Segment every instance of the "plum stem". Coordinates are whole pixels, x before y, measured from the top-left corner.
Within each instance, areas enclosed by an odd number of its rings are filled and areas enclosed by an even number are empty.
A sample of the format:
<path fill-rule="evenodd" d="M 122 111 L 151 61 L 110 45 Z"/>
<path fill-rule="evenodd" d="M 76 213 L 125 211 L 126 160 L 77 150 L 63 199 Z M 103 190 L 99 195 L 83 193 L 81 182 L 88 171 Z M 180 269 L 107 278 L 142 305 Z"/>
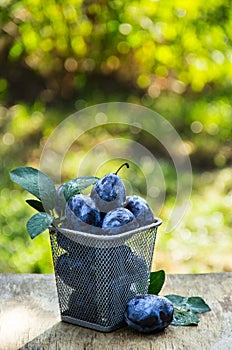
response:
<path fill-rule="evenodd" d="M 115 175 L 117 175 L 121 168 L 125 166 L 128 168 L 129 168 L 129 164 L 126 162 L 122 164 L 115 173 Z"/>

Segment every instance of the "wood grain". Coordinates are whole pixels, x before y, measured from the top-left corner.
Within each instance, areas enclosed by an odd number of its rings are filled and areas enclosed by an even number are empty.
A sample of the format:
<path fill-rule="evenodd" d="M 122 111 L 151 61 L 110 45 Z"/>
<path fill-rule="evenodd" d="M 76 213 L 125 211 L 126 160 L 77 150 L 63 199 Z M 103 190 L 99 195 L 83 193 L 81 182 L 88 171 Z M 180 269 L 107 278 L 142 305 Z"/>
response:
<path fill-rule="evenodd" d="M 0 350 L 7 350 L 25 349 L 42 350 L 120 350 L 183 350 L 230 350 L 232 346 L 232 273 L 219 273 L 217 274 L 183 275 L 168 275 L 161 294 L 177 294 L 187 296 L 202 296 L 210 306 L 213 311 L 200 315 L 201 321 L 197 327 L 178 327 L 170 326 L 162 333 L 146 335 L 140 334 L 126 327 L 111 333 L 103 333 L 66 323 L 60 322 L 54 275 L 10 275 L 4 274 L 0 275 Z"/>

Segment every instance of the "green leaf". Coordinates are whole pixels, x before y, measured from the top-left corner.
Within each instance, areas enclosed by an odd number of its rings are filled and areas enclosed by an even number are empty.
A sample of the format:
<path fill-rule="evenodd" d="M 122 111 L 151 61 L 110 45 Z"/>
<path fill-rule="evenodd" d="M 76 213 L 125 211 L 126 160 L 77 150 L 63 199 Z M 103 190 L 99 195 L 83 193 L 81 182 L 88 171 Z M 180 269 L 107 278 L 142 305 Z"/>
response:
<path fill-rule="evenodd" d="M 173 303 L 174 307 L 174 317 L 172 323 L 172 325 L 181 326 L 196 325 L 199 323 L 199 319 L 197 315 L 198 313 L 202 313 L 207 312 L 211 310 L 210 308 L 201 297 L 185 297 L 177 295 L 169 295 L 164 296 L 167 298 Z"/>
<path fill-rule="evenodd" d="M 43 206 L 41 201 L 36 200 L 32 199 L 29 199 L 25 201 L 29 204 L 29 205 L 35 209 L 40 212 L 45 212 L 45 210 Z"/>
<path fill-rule="evenodd" d="M 189 297 L 187 300 L 188 306 L 189 304 L 191 306 L 191 310 L 196 313 L 203 313 L 211 311 L 211 309 L 201 297 Z"/>
<path fill-rule="evenodd" d="M 202 298 L 197 296 L 193 297 L 185 297 L 177 295 L 171 294 L 173 295 L 168 295 L 166 296 L 173 304 L 181 307 L 185 309 L 190 310 L 196 313 L 202 313 L 206 312 L 211 311 L 210 307 L 208 306 Z"/>
<path fill-rule="evenodd" d="M 57 189 L 56 194 L 56 203 L 55 208 L 57 212 L 60 217 L 64 217 L 66 202 L 67 201 L 73 196 L 80 193 L 86 188 L 96 183 L 99 179 L 100 178 L 89 176 L 85 176 L 83 177 L 79 177 L 71 180 L 63 184 Z"/>
<path fill-rule="evenodd" d="M 82 176 L 84 177 L 79 177 L 71 180 L 67 182 L 62 185 L 62 192 L 64 196 L 66 201 L 67 201 L 73 196 L 76 194 L 78 194 L 85 189 L 91 185 L 95 184 L 99 179 L 100 178 L 89 176 Z"/>
<path fill-rule="evenodd" d="M 189 310 L 188 311 L 184 309 L 174 306 L 174 311 L 173 320 L 171 324 L 171 325 L 176 326 L 183 326 L 198 325 L 199 321 L 197 314 Z"/>
<path fill-rule="evenodd" d="M 34 168 L 30 167 L 20 167 L 15 169 L 10 172 L 10 176 L 11 180 L 21 186 L 42 201 L 43 207 L 47 210 L 53 209 L 55 205 L 56 191 L 54 184 L 50 177 L 38 170 Z"/>
<path fill-rule="evenodd" d="M 153 294 L 158 295 L 158 294 L 162 288 L 165 281 L 165 271 L 163 270 L 158 270 L 160 271 L 151 272 L 150 277 L 150 283 L 148 289 L 148 294 Z"/>
<path fill-rule="evenodd" d="M 36 214 L 29 219 L 26 225 L 28 233 L 32 239 L 34 238 L 44 231 L 50 226 L 53 221 L 54 217 L 44 212 L 42 212 Z"/>
<path fill-rule="evenodd" d="M 172 294 L 171 294 L 169 295 L 165 295 L 165 297 L 169 299 L 174 305 L 178 305 L 186 309 L 188 309 L 187 305 L 186 302 L 187 304 L 187 299 L 189 298 L 178 295 Z"/>

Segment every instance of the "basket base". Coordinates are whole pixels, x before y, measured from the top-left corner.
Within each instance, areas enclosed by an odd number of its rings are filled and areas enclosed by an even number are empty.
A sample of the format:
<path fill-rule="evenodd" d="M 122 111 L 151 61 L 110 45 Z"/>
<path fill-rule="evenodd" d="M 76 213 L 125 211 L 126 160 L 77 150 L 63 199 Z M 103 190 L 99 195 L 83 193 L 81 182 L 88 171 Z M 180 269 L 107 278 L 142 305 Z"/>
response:
<path fill-rule="evenodd" d="M 99 325 L 97 324 L 86 321 L 85 321 L 68 316 L 61 316 L 61 320 L 65 322 L 73 324 L 87 328 L 95 330 L 102 332 L 110 332 L 115 330 L 126 326 L 126 324 L 125 322 L 121 322 L 120 324 L 113 326 L 107 326 L 109 327 Z"/>

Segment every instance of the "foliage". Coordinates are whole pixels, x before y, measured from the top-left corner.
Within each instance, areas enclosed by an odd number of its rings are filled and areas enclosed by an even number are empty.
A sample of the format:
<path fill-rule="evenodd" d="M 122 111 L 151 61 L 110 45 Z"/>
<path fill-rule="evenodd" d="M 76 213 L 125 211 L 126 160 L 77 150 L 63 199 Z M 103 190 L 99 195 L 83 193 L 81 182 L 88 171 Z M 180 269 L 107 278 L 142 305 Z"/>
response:
<path fill-rule="evenodd" d="M 94 184 L 97 182 L 98 178 L 89 176 L 76 178 L 62 184 L 57 191 L 54 184 L 50 177 L 42 172 L 32 167 L 19 167 L 9 172 L 12 181 L 19 185 L 40 200 L 26 200 L 26 202 L 39 212 L 31 217 L 26 223 L 27 230 L 32 239 L 34 238 L 49 228 L 52 224 L 59 225 L 65 218 L 65 208 L 66 202 L 73 196 L 81 193 L 81 191 Z M 57 214 L 55 209 L 58 209 Z"/>
<path fill-rule="evenodd" d="M 164 295 L 174 306 L 174 310 L 173 319 L 171 324 L 175 326 L 189 326 L 198 325 L 199 321 L 198 314 L 207 312 L 211 311 L 211 309 L 202 298 L 197 296 L 189 297 L 185 297 L 178 295 L 174 294 Z M 151 294 L 158 295 L 164 284 L 165 280 L 165 274 L 164 270 L 161 270 L 150 273 L 150 283 L 148 289 L 148 293 Z"/>
<path fill-rule="evenodd" d="M 57 92 L 64 96 L 69 95 L 74 88 L 82 88 L 86 83 L 86 75 L 93 72 L 105 75 L 114 74 L 120 79 L 148 92 L 149 97 L 156 98 L 162 90 L 169 90 L 179 94 L 184 93 L 189 86 L 194 91 L 202 91 L 207 84 L 211 83 L 230 84 L 232 76 L 231 57 L 231 8 L 225 0 L 216 0 L 187 2 L 176 0 L 171 2 L 163 1 L 101 1 L 97 2 L 73 0 L 56 1 L 52 0 L 45 2 L 41 0 L 22 0 L 16 3 L 10 0 L 1 2 L 1 27 L 3 34 L 5 56 L 13 64 L 24 66 L 39 74 L 46 80 L 53 76 L 54 82 L 42 92 L 44 100 L 51 100 Z M 7 87 L 6 81 L 2 79 L 2 90 Z M 135 69 L 127 69 L 131 65 Z"/>
<path fill-rule="evenodd" d="M 40 171 L 34 168 L 30 167 L 20 167 L 15 169 L 10 172 L 10 176 L 11 180 L 23 187 L 23 188 L 43 202 L 43 205 L 46 204 L 46 209 L 50 211 L 55 207 L 56 193 L 55 185 L 52 181 L 47 175 Z"/>
<path fill-rule="evenodd" d="M 199 322 L 198 314 L 207 312 L 212 310 L 210 308 L 201 297 L 185 297 L 177 295 L 166 295 L 167 298 L 173 303 L 174 307 L 174 317 L 172 323 L 172 325 L 176 326 L 180 326 L 197 325 Z"/>
<path fill-rule="evenodd" d="M 163 270 L 158 270 L 160 271 L 151 272 L 150 275 L 150 281 L 148 289 L 148 293 L 158 295 L 163 286 L 163 285 L 165 281 L 165 271 Z"/>
<path fill-rule="evenodd" d="M 182 221 L 177 229 L 163 237 L 158 234 L 156 244 L 157 248 L 155 252 L 156 256 L 154 264 L 155 269 L 164 268 L 171 273 L 175 273 L 177 270 L 181 273 L 188 273 L 232 271 L 231 256 L 232 237 L 231 234 L 231 219 L 230 210 L 232 203 L 232 195 L 231 168 L 226 168 L 222 170 L 208 171 L 194 174 L 194 182 L 190 208 L 187 214 Z M 165 208 L 162 214 L 162 218 L 168 217 L 168 213 L 171 208 L 171 200 L 165 204 Z"/>
<path fill-rule="evenodd" d="M 226 0 L 217 0 L 186 2 L 178 0 L 172 1 L 117 1 L 99 2 L 72 0 L 57 1 L 23 0 L 16 2 L 9 0 L 0 3 L 0 31 L 1 41 L 0 70 L 0 100 L 12 107 L 8 110 L 0 109 L 4 119 L 15 118 L 13 130 L 5 130 L 11 134 L 30 133 L 30 129 L 41 132 L 41 127 L 45 127 L 44 106 L 58 103 L 67 100 L 71 111 L 93 104 L 115 100 L 139 103 L 154 109 L 169 119 L 186 140 L 186 146 L 197 165 L 210 167 L 214 166 L 223 167 L 231 162 L 232 109 L 230 103 L 232 70 L 231 57 L 231 8 Z M 33 112 L 29 111 L 27 106 L 15 102 L 19 100 L 31 101 Z M 21 126 L 29 120 L 30 124 L 26 130 Z M 11 142 L 12 136 L 7 134 L 7 142 Z"/>
<path fill-rule="evenodd" d="M 65 0 L 61 1 L 23 0 L 19 1 L 3 0 L 0 4 L 0 192 L 0 271 L 11 272 L 52 272 L 48 237 L 46 233 L 38 237 L 31 243 L 25 233 L 25 223 L 34 212 L 24 204 L 24 199 L 31 200 L 25 192 L 21 192 L 9 181 L 9 171 L 16 167 L 26 165 L 38 168 L 41 153 L 48 137 L 61 121 L 75 111 L 94 104 L 113 101 L 124 101 L 143 105 L 155 110 L 169 120 L 183 139 L 193 165 L 194 185 L 191 201 L 192 207 L 176 231 L 165 235 L 158 234 L 157 239 L 154 266 L 169 272 L 210 272 L 231 270 L 231 207 L 232 117 L 231 96 L 232 60 L 231 41 L 232 9 L 227 0 L 191 1 L 174 0 L 146 1 L 127 0 L 101 1 Z M 166 184 L 166 199 L 160 215 L 164 221 L 173 205 L 176 188 L 176 175 L 168 156 L 143 132 L 135 133 L 122 128 L 109 128 L 94 130 L 85 135 L 73 146 L 64 162 L 63 182 L 75 177 L 75 171 L 89 145 L 114 137 L 130 137 L 142 144 L 159 158 Z M 130 178 L 137 192 L 145 196 L 144 178 L 135 166 L 133 170 L 135 175 Z M 102 172 L 111 170 L 113 162 L 104 165 L 97 175 L 102 176 Z M 85 167 L 85 175 L 92 174 L 91 161 Z"/>
<path fill-rule="evenodd" d="M 204 172 L 200 174 L 194 173 L 194 186 L 191 198 L 192 207 L 174 232 L 164 234 L 161 226 L 158 231 L 153 264 L 153 270 L 164 269 L 168 273 L 196 273 L 226 271 L 232 271 L 231 256 L 232 239 L 231 234 L 231 216 L 232 194 L 231 169 L 227 168 L 216 172 Z M 26 232 L 26 222 L 35 211 L 25 204 L 24 200 L 31 198 L 26 192 L 22 192 L 18 187 L 9 183 L 1 189 L 0 206 L 1 210 L 0 221 L 1 230 L 0 241 L 0 272 L 52 272 L 52 267 L 50 247 L 48 232 L 44 233 L 32 241 Z M 160 216 L 165 223 L 173 204 L 173 195 L 169 195 Z M 102 172 L 110 171 L 112 168 L 110 164 Z M 168 181 L 173 185 L 174 177 L 170 177 Z"/>

